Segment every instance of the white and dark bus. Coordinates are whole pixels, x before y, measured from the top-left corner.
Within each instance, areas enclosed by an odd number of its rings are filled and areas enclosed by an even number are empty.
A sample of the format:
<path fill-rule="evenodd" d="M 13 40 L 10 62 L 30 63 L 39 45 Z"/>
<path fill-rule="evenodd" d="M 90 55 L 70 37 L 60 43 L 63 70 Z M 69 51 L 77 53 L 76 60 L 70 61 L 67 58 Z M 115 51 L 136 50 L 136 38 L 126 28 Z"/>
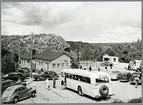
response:
<path fill-rule="evenodd" d="M 62 77 L 61 82 L 62 80 L 65 84 L 65 87 L 79 92 L 77 93 L 81 96 L 85 94 L 94 98 L 105 97 L 110 96 L 108 95 L 112 94 L 111 80 L 109 74 L 104 72 L 94 71 L 89 71 L 78 69 L 63 69 L 61 72 L 61 79 Z"/>

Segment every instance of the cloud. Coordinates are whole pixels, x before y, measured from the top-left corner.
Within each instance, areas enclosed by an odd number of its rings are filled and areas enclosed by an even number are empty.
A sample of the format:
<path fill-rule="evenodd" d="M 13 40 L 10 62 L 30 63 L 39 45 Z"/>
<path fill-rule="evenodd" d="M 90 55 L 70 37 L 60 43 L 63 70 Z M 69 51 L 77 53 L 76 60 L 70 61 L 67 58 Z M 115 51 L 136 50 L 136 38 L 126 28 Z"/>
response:
<path fill-rule="evenodd" d="M 90 42 L 98 42 L 103 41 L 107 42 L 114 41 L 126 41 L 124 40 L 131 41 L 140 38 L 141 38 L 141 2 L 18 2 L 20 3 L 17 2 L 13 3 L 2 3 L 2 25 L 5 27 L 3 32 L 12 33 L 23 33 L 23 34 L 27 33 L 27 34 L 31 32 L 32 31 L 36 33 L 54 33 L 61 36 L 66 40 L 72 40 Z M 117 38 L 121 36 L 124 38 Z"/>

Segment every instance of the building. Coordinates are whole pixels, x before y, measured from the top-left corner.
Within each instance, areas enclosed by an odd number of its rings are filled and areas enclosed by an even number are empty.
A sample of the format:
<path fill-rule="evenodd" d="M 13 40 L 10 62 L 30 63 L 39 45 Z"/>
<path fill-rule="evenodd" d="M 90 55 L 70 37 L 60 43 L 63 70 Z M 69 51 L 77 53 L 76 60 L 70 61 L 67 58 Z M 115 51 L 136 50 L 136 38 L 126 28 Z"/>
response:
<path fill-rule="evenodd" d="M 43 69 L 45 71 L 54 71 L 58 73 L 62 70 L 60 69 L 69 68 L 71 64 L 70 63 L 72 57 L 67 53 L 65 52 L 56 52 L 48 50 L 46 50 L 41 53 L 34 54 L 32 60 L 32 69 L 36 70 L 40 70 Z M 31 67 L 31 62 L 30 64 L 31 58 L 30 52 L 29 54 L 28 52 L 26 56 L 24 53 L 21 57 L 21 67 L 26 67 L 30 69 Z"/>
<path fill-rule="evenodd" d="M 118 57 L 114 56 L 109 56 L 108 54 L 104 54 L 106 55 L 103 55 L 103 62 L 107 62 L 107 61 L 114 64 L 118 64 L 119 60 L 118 62 Z"/>

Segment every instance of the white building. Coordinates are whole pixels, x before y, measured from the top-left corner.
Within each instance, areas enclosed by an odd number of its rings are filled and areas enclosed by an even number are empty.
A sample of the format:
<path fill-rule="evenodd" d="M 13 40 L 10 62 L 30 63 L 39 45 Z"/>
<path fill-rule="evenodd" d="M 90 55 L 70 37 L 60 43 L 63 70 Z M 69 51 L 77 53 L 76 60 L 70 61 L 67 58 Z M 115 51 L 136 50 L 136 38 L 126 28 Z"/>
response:
<path fill-rule="evenodd" d="M 103 55 L 103 62 L 106 62 L 107 61 L 114 64 L 118 64 L 119 60 L 118 62 L 118 57 L 114 56 L 109 56 L 108 54 L 104 54 L 106 55 Z"/>
<path fill-rule="evenodd" d="M 36 54 L 33 56 L 32 63 L 32 69 L 36 70 L 40 70 L 42 69 L 46 71 L 46 70 L 50 71 L 54 71 L 58 73 L 62 70 L 61 69 L 67 68 L 71 68 L 70 67 L 71 56 L 68 54 L 64 52 L 55 52 L 48 50 L 46 50 L 41 53 Z M 22 67 L 26 67 L 30 69 L 31 68 L 30 63 L 30 58 L 29 54 L 26 56 L 22 56 L 21 59 L 21 65 Z"/>

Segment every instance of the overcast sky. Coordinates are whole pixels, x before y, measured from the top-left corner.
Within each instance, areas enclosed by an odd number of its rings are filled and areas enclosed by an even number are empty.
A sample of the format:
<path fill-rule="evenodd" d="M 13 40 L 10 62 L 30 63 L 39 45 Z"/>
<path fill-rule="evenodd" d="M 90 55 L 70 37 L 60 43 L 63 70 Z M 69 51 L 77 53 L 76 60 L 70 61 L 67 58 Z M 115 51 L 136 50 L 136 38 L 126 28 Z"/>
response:
<path fill-rule="evenodd" d="M 141 2 L 26 2 L 4 3 L 2 2 L 1 10 L 2 30 L 2 34 L 11 35 L 17 34 L 18 35 L 29 34 L 32 32 L 36 34 L 43 33 L 47 33 L 47 34 L 51 33 L 62 36 L 66 41 L 80 41 L 93 43 L 116 42 L 127 42 L 136 41 L 137 39 L 141 39 Z"/>

